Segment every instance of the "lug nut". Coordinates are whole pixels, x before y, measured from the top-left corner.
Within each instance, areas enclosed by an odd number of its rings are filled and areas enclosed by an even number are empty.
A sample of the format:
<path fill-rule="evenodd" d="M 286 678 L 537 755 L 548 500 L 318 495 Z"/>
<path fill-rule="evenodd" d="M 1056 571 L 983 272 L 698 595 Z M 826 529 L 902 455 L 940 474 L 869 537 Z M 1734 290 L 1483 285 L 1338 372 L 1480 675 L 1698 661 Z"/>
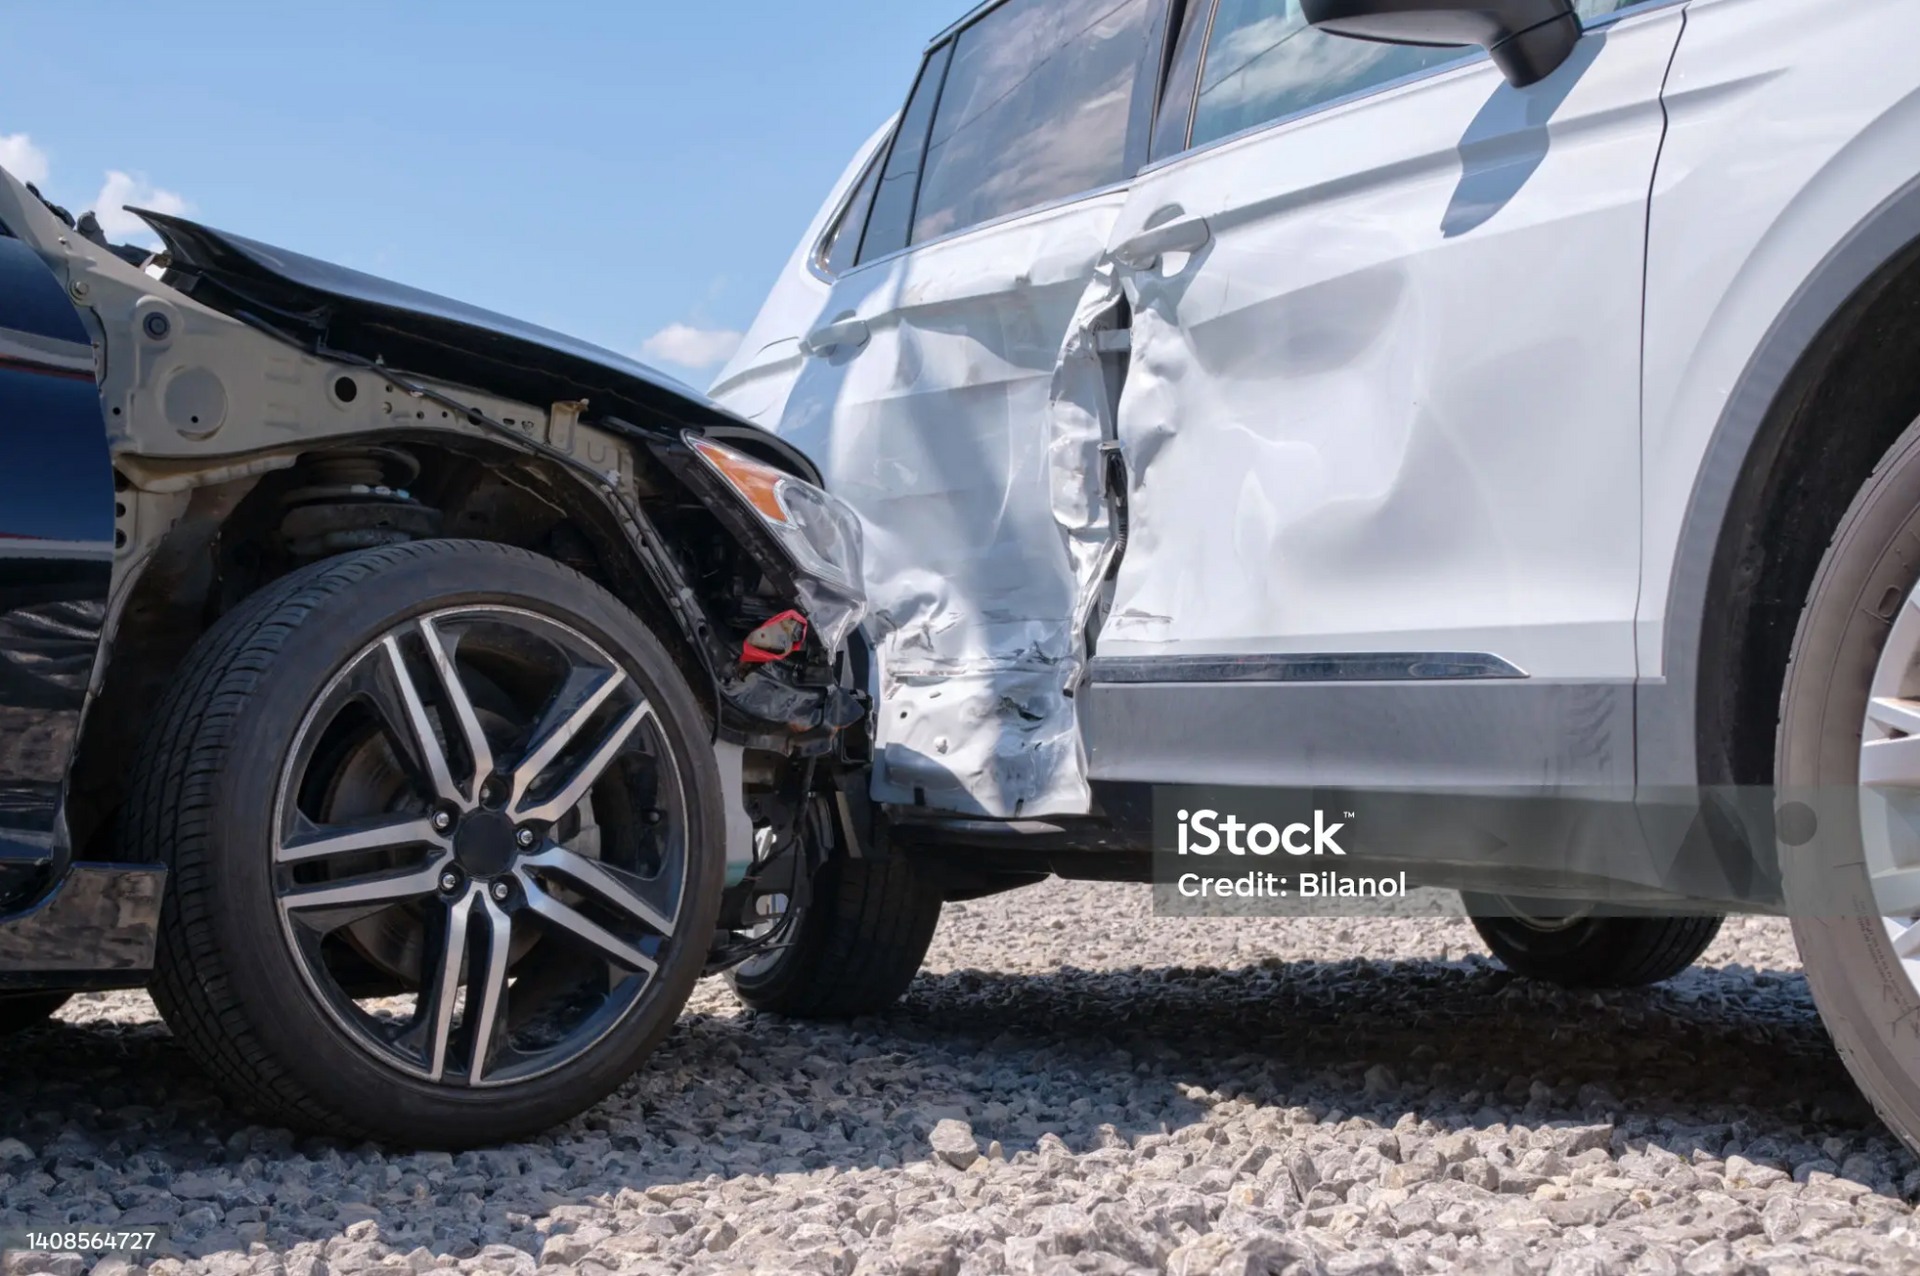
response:
<path fill-rule="evenodd" d="M 436 830 L 445 832 L 452 824 L 453 819 L 450 813 L 444 810 L 435 812 L 431 818 L 432 827 Z"/>
<path fill-rule="evenodd" d="M 530 848 L 537 842 L 537 836 L 531 828 L 522 827 L 516 832 L 515 841 L 521 848 Z"/>
<path fill-rule="evenodd" d="M 457 888 L 460 880 L 458 874 L 451 869 L 441 874 L 440 885 L 443 891 L 450 892 Z"/>
<path fill-rule="evenodd" d="M 497 901 L 504 901 L 508 898 L 510 891 L 508 884 L 504 881 L 496 881 L 491 888 L 492 897 Z"/>

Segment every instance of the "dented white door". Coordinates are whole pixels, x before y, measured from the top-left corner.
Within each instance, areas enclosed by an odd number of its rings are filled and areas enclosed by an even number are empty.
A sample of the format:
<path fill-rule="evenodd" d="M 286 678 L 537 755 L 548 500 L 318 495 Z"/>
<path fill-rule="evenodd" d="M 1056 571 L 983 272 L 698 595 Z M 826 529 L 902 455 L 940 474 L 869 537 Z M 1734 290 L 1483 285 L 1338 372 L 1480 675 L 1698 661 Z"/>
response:
<path fill-rule="evenodd" d="M 1590 32 L 1567 65 L 1538 86 L 1513 90 L 1486 59 L 1195 151 L 1136 178 L 1113 241 L 1134 310 L 1131 367 L 1118 418 L 1130 470 L 1130 536 L 1099 648 L 1102 656 L 1384 651 L 1493 652 L 1536 677 L 1632 678 L 1639 507 L 1638 381 L 1646 200 L 1663 127 L 1659 96 L 1682 16 L 1667 8 Z"/>
<path fill-rule="evenodd" d="M 838 281 L 809 342 L 814 347 L 787 400 L 778 431 L 821 465 L 828 487 L 860 512 L 866 532 L 865 571 L 877 665 L 875 798 L 990 817 L 1084 812 L 1089 798 L 1072 700 L 1074 568 L 1054 512 L 1051 399 L 1063 341 L 1106 248 L 1124 193 L 1112 190 L 930 243 L 853 270 Z"/>

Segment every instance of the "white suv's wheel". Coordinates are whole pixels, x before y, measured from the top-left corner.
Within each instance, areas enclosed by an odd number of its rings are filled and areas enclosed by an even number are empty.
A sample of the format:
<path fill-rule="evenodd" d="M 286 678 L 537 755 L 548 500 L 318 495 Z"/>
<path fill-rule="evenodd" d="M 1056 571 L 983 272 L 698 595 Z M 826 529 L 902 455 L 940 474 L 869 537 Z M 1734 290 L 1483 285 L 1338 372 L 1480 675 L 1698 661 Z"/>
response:
<path fill-rule="evenodd" d="M 1820 568 L 1799 622 L 1783 693 L 1776 748 L 1776 777 L 1783 805 L 1805 799 L 1817 813 L 1817 827 L 1795 831 L 1783 813 L 1782 835 L 1803 844 L 1783 846 L 1783 869 L 1796 939 L 1817 1004 L 1847 1067 L 1890 1128 L 1920 1150 L 1920 882 L 1920 443 L 1920 422 L 1896 442 L 1847 511 Z"/>

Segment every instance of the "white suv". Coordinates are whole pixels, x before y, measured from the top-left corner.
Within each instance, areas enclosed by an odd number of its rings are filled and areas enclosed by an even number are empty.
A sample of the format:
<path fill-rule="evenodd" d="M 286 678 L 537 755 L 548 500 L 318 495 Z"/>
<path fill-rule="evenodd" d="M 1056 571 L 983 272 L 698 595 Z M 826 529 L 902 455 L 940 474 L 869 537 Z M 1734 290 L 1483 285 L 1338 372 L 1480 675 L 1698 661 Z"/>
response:
<path fill-rule="evenodd" d="M 1920 1139 L 1920 468 L 1920 6 L 1904 0 L 1000 0 L 935 38 L 906 105 L 847 168 L 713 395 L 804 449 L 865 521 L 877 692 L 871 798 L 897 824 L 942 828 L 996 873 L 1121 875 L 1077 829 L 1103 813 L 1103 783 L 1454 787 L 1518 792 L 1860 786 L 1851 816 L 1784 854 L 1787 906 L 1815 880 L 1858 902 L 1847 916 L 1794 918 L 1813 992 L 1855 1075 L 1895 1130 Z M 1509 964 L 1572 980 L 1633 982 L 1674 974 L 1712 938 L 1712 918 L 1597 918 L 1484 923 Z M 829 947 L 847 963 L 917 960 L 912 936 L 866 943 L 860 909 L 840 909 Z"/>

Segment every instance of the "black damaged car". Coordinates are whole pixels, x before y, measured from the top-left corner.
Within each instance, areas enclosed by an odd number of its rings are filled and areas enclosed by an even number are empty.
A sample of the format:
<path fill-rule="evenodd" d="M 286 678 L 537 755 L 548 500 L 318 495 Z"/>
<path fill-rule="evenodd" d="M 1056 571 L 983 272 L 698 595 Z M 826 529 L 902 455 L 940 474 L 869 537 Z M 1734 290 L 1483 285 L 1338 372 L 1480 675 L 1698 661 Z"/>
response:
<path fill-rule="evenodd" d="M 524 1136 L 580 1111 L 622 1082 L 669 1029 L 698 978 L 780 946 L 803 823 L 865 740 L 859 525 L 794 449 L 650 369 L 550 332 L 170 216 L 148 216 L 166 246 L 154 257 L 116 246 L 0 172 L 0 1031 L 38 1021 L 74 990 L 148 986 L 175 1035 L 245 1104 L 268 1119 L 357 1136 L 451 1147 Z"/>

